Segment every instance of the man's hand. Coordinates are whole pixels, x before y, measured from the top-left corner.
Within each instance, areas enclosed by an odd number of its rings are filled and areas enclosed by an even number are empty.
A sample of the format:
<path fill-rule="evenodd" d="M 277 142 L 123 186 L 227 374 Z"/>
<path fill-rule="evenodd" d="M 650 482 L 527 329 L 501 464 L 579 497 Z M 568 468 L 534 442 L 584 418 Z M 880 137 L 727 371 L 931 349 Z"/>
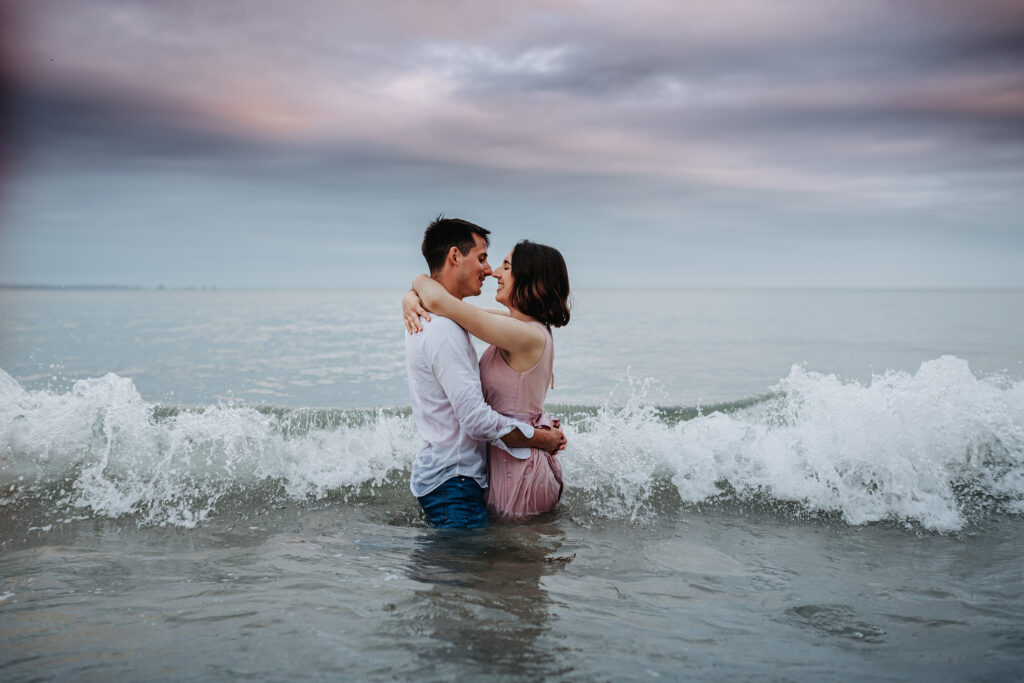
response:
<path fill-rule="evenodd" d="M 540 426 L 535 429 L 534 437 L 530 441 L 529 446 L 541 449 L 555 455 L 567 446 L 567 440 L 561 429 L 557 427 L 551 428 Z"/>
<path fill-rule="evenodd" d="M 561 429 L 557 427 L 539 426 L 535 428 L 533 438 L 527 439 L 518 428 L 500 438 L 502 442 L 510 448 L 521 447 L 531 447 L 544 450 L 554 455 L 566 447 L 567 440 Z"/>

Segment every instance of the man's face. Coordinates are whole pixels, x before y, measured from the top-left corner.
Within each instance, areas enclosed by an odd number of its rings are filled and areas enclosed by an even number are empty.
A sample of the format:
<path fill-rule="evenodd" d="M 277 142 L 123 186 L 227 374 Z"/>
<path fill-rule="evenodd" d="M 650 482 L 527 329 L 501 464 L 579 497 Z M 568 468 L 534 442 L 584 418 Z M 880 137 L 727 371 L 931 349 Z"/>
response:
<path fill-rule="evenodd" d="M 487 244 L 481 236 L 473 233 L 475 245 L 466 256 L 458 254 L 458 262 L 456 269 L 458 293 L 452 293 L 460 298 L 479 295 L 482 290 L 482 285 L 486 277 L 490 276 L 492 271 L 487 261 Z"/>

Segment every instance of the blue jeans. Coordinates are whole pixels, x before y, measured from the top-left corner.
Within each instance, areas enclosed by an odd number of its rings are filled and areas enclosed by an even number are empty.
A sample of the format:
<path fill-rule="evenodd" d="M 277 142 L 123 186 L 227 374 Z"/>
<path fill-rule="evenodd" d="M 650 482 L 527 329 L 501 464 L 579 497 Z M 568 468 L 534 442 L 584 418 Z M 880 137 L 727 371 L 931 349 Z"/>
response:
<path fill-rule="evenodd" d="M 482 488 L 472 477 L 458 476 L 444 482 L 434 490 L 418 499 L 431 525 L 438 528 L 479 528 L 488 526 L 488 518 Z"/>

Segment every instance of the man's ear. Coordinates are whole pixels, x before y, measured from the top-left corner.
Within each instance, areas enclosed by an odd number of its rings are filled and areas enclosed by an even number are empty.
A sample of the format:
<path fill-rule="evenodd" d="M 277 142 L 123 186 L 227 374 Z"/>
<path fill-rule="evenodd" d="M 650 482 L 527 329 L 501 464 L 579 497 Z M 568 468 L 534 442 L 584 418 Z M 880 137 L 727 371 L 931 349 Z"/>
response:
<path fill-rule="evenodd" d="M 461 256 L 461 252 L 459 251 L 458 247 L 453 245 L 449 250 L 447 257 L 447 262 L 453 265 L 457 265 L 458 261 L 458 257 Z"/>

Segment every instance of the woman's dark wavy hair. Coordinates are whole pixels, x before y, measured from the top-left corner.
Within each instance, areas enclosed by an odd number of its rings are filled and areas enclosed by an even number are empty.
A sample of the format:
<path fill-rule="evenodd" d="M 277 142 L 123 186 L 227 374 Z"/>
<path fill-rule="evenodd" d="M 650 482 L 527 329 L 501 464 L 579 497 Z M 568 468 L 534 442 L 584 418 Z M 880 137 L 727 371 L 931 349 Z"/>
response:
<path fill-rule="evenodd" d="M 523 313 L 549 326 L 561 327 L 567 324 L 570 318 L 569 302 L 570 288 L 566 265 L 561 253 L 555 248 L 524 240 L 515 245 L 512 253 L 511 266 L 513 286 L 509 296 L 509 303 Z"/>

